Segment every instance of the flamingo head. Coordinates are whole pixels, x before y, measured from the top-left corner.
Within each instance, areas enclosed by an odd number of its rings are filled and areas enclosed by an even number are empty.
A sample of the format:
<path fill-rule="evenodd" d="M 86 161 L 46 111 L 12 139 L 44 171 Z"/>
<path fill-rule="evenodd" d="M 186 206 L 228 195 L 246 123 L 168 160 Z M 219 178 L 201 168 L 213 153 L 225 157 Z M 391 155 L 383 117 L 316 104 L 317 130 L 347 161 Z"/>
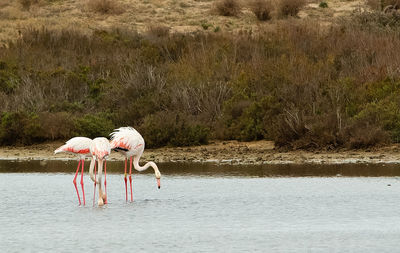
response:
<path fill-rule="evenodd" d="M 159 190 L 161 186 L 160 183 L 161 173 L 158 171 L 156 171 L 155 174 L 157 181 L 158 188 Z"/>

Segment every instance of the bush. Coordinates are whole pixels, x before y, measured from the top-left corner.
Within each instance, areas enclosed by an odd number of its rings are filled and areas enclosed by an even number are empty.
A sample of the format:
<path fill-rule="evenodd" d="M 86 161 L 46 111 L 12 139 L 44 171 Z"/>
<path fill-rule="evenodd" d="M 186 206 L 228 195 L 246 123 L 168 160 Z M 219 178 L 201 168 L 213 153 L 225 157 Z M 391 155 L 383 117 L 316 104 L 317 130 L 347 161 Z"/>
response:
<path fill-rule="evenodd" d="M 124 11 L 123 7 L 120 5 L 118 1 L 110 0 L 89 0 L 87 3 L 89 10 L 103 14 L 114 14 L 119 15 L 117 14 L 122 14 Z"/>
<path fill-rule="evenodd" d="M 327 2 L 323 1 L 321 3 L 320 1 L 319 7 L 322 8 L 328 8 L 328 6 Z"/>
<path fill-rule="evenodd" d="M 238 1 L 236 0 L 218 0 L 215 5 L 215 9 L 218 14 L 224 16 L 235 16 L 239 15 L 241 7 Z"/>
<path fill-rule="evenodd" d="M 31 144 L 41 142 L 45 139 L 43 135 L 45 131 L 43 126 L 42 126 L 38 115 L 34 114 L 32 114 L 25 118 L 25 119 L 23 131 L 23 135 L 22 140 L 23 140 L 23 144 Z"/>
<path fill-rule="evenodd" d="M 94 115 L 85 115 L 82 117 L 76 119 L 75 122 L 76 135 L 81 136 L 85 136 L 90 138 L 101 137 L 108 137 L 109 135 L 115 127 L 111 119 L 111 115 L 103 113 L 101 113 Z"/>
<path fill-rule="evenodd" d="M 3 92 L 7 94 L 11 94 L 17 87 L 20 81 L 17 72 L 17 67 L 13 66 L 8 66 L 7 62 L 1 61 L 0 62 L 0 92 Z"/>
<path fill-rule="evenodd" d="M 254 1 L 250 2 L 250 7 L 251 11 L 255 14 L 258 20 L 263 21 L 269 20 L 273 17 L 271 15 L 273 8 L 272 3 L 268 0 L 252 0 Z"/>
<path fill-rule="evenodd" d="M 306 2 L 305 0 L 280 0 L 279 7 L 279 11 L 282 16 L 297 16 L 298 13 L 303 6 L 305 6 Z"/>
<path fill-rule="evenodd" d="M 345 145 L 347 148 L 356 149 L 367 148 L 388 143 L 390 139 L 388 135 L 385 131 L 379 127 L 375 125 L 371 125 L 362 123 L 358 122 L 346 128 L 343 132 L 341 137 L 345 141 Z"/>
<path fill-rule="evenodd" d="M 381 12 L 364 12 L 362 13 L 353 17 L 354 21 L 355 21 L 353 25 L 359 27 L 359 29 L 370 31 L 374 30 L 377 31 L 388 27 L 393 28 L 398 30 L 400 27 L 400 15 L 399 15 L 395 13 L 390 14 L 386 14 Z"/>
<path fill-rule="evenodd" d="M 121 30 L 96 31 L 91 35 L 84 35 L 72 30 L 52 31 L 45 29 L 26 29 L 21 40 L 0 51 L 0 145 L 7 145 L 38 142 L 45 140 L 63 140 L 79 135 L 92 137 L 107 136 L 115 126 L 128 125 L 137 126 L 150 148 L 168 145 L 192 145 L 206 143 L 209 137 L 223 139 L 254 140 L 266 138 L 276 140 L 277 147 L 302 149 L 353 147 L 373 145 L 387 141 L 400 142 L 400 74 L 398 67 L 400 56 L 395 54 L 400 46 L 399 25 L 392 21 L 394 16 L 381 13 L 362 13 L 346 19 L 328 29 L 304 20 L 278 22 L 277 27 L 261 30 L 258 35 L 217 33 L 183 35 L 172 34 L 161 39 Z M 366 129 L 372 138 L 362 138 L 361 129 Z"/>
<path fill-rule="evenodd" d="M 400 0 L 368 0 L 366 1 L 367 5 L 371 7 L 371 9 L 376 10 L 382 11 L 388 6 L 397 6 L 396 10 L 397 9 L 400 8 Z"/>
<path fill-rule="evenodd" d="M 43 141 L 43 137 L 42 134 L 44 131 L 40 123 L 38 116 L 34 114 L 30 114 L 19 112 L 6 112 L 1 115 L 0 136 L 0 144 L 4 145 L 25 144 L 31 144 Z"/>
<path fill-rule="evenodd" d="M 30 8 L 33 4 L 36 4 L 40 1 L 38 0 L 18 0 L 18 1 L 21 6 L 23 10 L 29 10 Z"/>
<path fill-rule="evenodd" d="M 170 27 L 162 25 L 149 25 L 147 29 L 147 35 L 151 38 L 159 38 L 168 37 L 170 29 Z"/>
<path fill-rule="evenodd" d="M 44 112 L 39 115 L 40 125 L 45 126 L 46 131 L 43 131 L 42 136 L 44 140 L 65 140 L 69 138 L 74 135 L 75 131 L 75 125 L 72 123 L 76 120 L 70 113 L 66 112 L 57 112 L 53 113 L 49 112 Z"/>
<path fill-rule="evenodd" d="M 222 130 L 219 134 L 219 137 L 225 139 L 234 139 L 242 141 L 250 141 L 263 139 L 266 135 L 266 126 L 264 125 L 263 118 L 266 112 L 262 107 L 260 103 L 248 101 L 243 99 L 238 101 L 230 101 L 226 104 L 222 120 Z"/>
<path fill-rule="evenodd" d="M 6 113 L 2 113 L 1 117 L 0 136 L 0 143 L 3 145 L 9 145 L 16 144 L 22 136 L 25 115 L 24 115 L 20 113 L 10 113 L 4 112 Z"/>
<path fill-rule="evenodd" d="M 280 148 L 284 147 L 291 149 L 297 149 L 302 148 L 307 149 L 312 148 L 316 148 L 318 145 L 314 143 L 311 143 L 308 135 L 310 130 L 306 126 L 304 116 L 296 112 L 288 112 L 288 111 L 284 114 L 280 114 L 275 123 L 277 133 L 274 139 L 276 146 Z"/>
<path fill-rule="evenodd" d="M 206 22 L 207 21 L 202 21 L 201 25 L 204 30 L 209 30 L 207 29 L 213 25 Z"/>
<path fill-rule="evenodd" d="M 183 116 L 178 114 L 165 112 L 147 116 L 144 120 L 144 122 L 139 128 L 146 142 L 146 146 L 151 148 L 165 146 L 184 146 L 206 144 L 208 143 L 209 129 L 205 126 L 201 124 L 192 123 Z"/>

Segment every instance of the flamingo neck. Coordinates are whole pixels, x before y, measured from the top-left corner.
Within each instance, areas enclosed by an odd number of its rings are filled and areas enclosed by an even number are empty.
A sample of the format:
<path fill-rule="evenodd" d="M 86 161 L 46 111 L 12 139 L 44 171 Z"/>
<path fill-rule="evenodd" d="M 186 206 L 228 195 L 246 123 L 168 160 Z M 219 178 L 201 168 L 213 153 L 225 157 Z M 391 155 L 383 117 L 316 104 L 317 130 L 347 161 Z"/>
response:
<path fill-rule="evenodd" d="M 96 181 L 95 178 L 93 171 L 93 170 L 95 166 L 96 161 L 95 157 L 92 157 L 91 160 L 89 168 L 89 174 L 92 181 L 94 182 Z M 96 183 L 98 183 L 97 181 Z"/>
<path fill-rule="evenodd" d="M 98 179 L 97 177 L 99 187 L 99 191 L 101 191 L 102 187 L 102 178 L 103 164 L 104 160 L 103 159 L 99 159 L 99 157 L 97 161 L 98 163 L 98 170 L 97 175 L 98 173 Z"/>
<path fill-rule="evenodd" d="M 134 157 L 134 168 L 139 171 L 143 171 L 149 169 L 147 168 L 151 167 L 155 170 L 154 171 L 156 174 L 160 172 L 159 171 L 157 165 L 153 162 L 152 161 L 148 162 L 143 166 L 140 166 L 139 164 L 139 160 L 141 156 L 142 155 L 139 155 Z"/>

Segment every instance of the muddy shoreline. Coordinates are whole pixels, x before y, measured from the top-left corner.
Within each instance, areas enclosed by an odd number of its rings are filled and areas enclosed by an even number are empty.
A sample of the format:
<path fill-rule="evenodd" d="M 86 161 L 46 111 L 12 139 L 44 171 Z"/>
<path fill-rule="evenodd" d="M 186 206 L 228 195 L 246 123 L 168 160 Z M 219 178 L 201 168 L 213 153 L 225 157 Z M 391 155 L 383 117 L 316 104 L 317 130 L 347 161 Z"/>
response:
<path fill-rule="evenodd" d="M 168 162 L 187 162 L 225 164 L 312 164 L 337 164 L 360 163 L 400 163 L 400 146 L 398 144 L 366 150 L 348 150 L 326 151 L 296 151 L 282 152 L 275 149 L 273 142 L 269 141 L 243 142 L 231 141 L 215 141 L 207 145 L 188 147 L 171 147 L 155 149 L 146 149 L 141 160 L 143 161 Z M 12 146 L 6 147 L 0 147 L 0 160 L 77 160 L 75 156 L 67 154 L 60 154 L 54 155 L 53 151 L 64 143 L 61 142 L 48 143 L 29 146 L 17 147 Z M 119 161 L 125 158 L 114 151 L 108 160 Z"/>

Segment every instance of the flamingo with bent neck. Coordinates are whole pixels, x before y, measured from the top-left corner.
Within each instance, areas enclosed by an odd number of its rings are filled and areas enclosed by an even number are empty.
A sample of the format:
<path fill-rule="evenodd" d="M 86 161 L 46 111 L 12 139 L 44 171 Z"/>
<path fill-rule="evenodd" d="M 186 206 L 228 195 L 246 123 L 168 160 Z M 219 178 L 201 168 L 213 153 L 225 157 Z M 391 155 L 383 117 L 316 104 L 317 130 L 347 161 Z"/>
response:
<path fill-rule="evenodd" d="M 131 178 L 132 170 L 132 157 L 134 168 L 138 171 L 143 171 L 151 167 L 153 168 L 157 182 L 158 188 L 160 188 L 160 182 L 161 174 L 156 164 L 152 161 L 148 162 L 143 166 L 139 166 L 139 160 L 143 153 L 145 147 L 145 143 L 143 138 L 138 131 L 131 127 L 120 127 L 110 134 L 111 138 L 111 149 L 115 151 L 120 152 L 125 156 L 125 170 L 124 177 L 126 193 L 126 201 L 128 201 L 127 184 L 127 163 L 128 157 L 130 160 L 129 179 L 130 183 L 131 201 L 133 201 L 132 184 L 132 176 Z"/>
<path fill-rule="evenodd" d="M 81 164 L 82 164 L 81 175 L 81 179 L 80 183 L 82 188 L 83 201 L 83 205 L 85 205 L 85 196 L 83 178 L 84 165 L 84 161 L 86 157 L 90 156 L 90 147 L 93 141 L 89 138 L 83 137 L 74 137 L 69 140 L 62 146 L 58 148 L 54 151 L 55 154 L 64 152 L 67 153 L 71 153 L 76 155 L 79 157 L 79 161 L 78 165 L 73 182 L 78 197 L 79 203 L 80 206 L 81 204 L 81 200 L 79 194 L 78 188 L 77 187 L 76 180 L 79 170 Z M 93 160 L 90 164 L 92 165 Z"/>
<path fill-rule="evenodd" d="M 94 138 L 90 147 L 90 153 L 93 157 L 92 158 L 93 164 L 91 163 L 89 174 L 90 172 L 90 177 L 94 183 L 94 197 L 95 199 L 96 184 L 100 185 L 99 186 L 99 194 L 98 205 L 101 206 L 107 204 L 106 177 L 106 158 L 110 155 L 111 151 L 110 144 L 107 138 L 102 137 Z M 98 177 L 96 180 L 96 172 L 93 173 L 93 167 L 95 167 L 95 160 L 97 160 L 98 166 Z M 104 170 L 105 174 L 104 179 L 104 194 L 102 188 L 102 177 L 103 161 L 104 163 Z"/>

